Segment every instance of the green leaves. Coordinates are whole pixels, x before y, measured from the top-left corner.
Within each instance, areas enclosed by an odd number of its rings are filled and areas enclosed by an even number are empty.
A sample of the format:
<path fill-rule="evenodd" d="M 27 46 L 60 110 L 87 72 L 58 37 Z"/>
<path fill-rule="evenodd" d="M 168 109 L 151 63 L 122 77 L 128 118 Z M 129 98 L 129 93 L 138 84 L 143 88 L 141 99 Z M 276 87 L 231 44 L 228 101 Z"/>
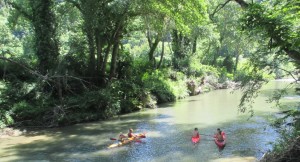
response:
<path fill-rule="evenodd" d="M 208 15 L 206 11 L 206 5 L 205 1 L 201 0 L 189 1 L 171 0 L 168 0 L 164 1 L 153 1 L 152 3 L 152 7 L 153 11 L 154 11 L 169 18 L 173 23 L 173 28 L 175 28 L 180 31 L 186 33 L 190 33 L 192 28 L 199 25 L 203 23 L 208 20 Z"/>
<path fill-rule="evenodd" d="M 260 34 L 267 38 L 267 37 L 271 38 L 269 46 L 271 48 L 275 48 L 279 47 L 280 49 L 285 51 L 289 56 L 299 61 L 299 56 L 297 56 L 300 52 L 299 44 L 300 34 L 300 30 L 299 26 L 300 22 L 299 2 L 296 0 L 290 1 L 280 1 L 280 3 L 274 3 L 276 4 L 266 2 L 261 4 L 253 3 L 255 4 L 250 4 L 245 13 L 243 18 L 241 20 L 243 23 L 241 28 L 249 32 L 251 34 Z"/>

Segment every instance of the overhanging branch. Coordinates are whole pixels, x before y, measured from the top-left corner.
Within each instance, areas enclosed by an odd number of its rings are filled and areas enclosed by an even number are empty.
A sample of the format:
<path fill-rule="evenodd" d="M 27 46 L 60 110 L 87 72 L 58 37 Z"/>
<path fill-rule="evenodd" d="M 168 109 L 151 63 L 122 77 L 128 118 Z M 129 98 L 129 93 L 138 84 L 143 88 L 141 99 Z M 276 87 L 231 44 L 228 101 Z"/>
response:
<path fill-rule="evenodd" d="M 44 78 L 46 77 L 42 75 L 29 67 L 18 62 L 8 58 L 1 56 L 0 55 L 0 59 L 3 60 L 10 62 L 19 66 L 23 68 L 33 74 L 39 77 Z"/>
<path fill-rule="evenodd" d="M 220 4 L 214 9 L 213 13 L 209 15 L 209 16 L 211 20 L 217 12 L 218 12 L 223 8 L 231 1 L 233 0 L 227 0 L 224 4 Z"/>
<path fill-rule="evenodd" d="M 236 2 L 243 8 L 244 8 L 248 7 L 248 3 L 243 0 L 235 0 L 235 2 Z"/>
<path fill-rule="evenodd" d="M 41 78 L 46 81 L 54 81 L 56 77 L 57 78 L 70 78 L 80 81 L 81 84 L 87 89 L 86 85 L 83 83 L 88 83 L 86 84 L 90 83 L 86 81 L 85 80 L 78 77 L 71 76 L 65 75 L 55 75 L 51 76 L 45 75 L 45 76 L 36 71 L 29 67 L 23 64 L 9 58 L 8 58 L 1 56 L 0 55 L 0 60 L 2 60 L 10 62 L 19 66 L 30 72 L 32 74 L 40 78 Z"/>
<path fill-rule="evenodd" d="M 218 12 L 227 5 L 230 1 L 234 1 L 239 4 L 242 8 L 244 8 L 248 7 L 248 3 L 243 0 L 226 0 L 226 2 L 222 4 L 220 4 L 214 9 L 213 13 L 209 15 L 210 19 L 212 20 L 212 19 L 217 12 Z"/>

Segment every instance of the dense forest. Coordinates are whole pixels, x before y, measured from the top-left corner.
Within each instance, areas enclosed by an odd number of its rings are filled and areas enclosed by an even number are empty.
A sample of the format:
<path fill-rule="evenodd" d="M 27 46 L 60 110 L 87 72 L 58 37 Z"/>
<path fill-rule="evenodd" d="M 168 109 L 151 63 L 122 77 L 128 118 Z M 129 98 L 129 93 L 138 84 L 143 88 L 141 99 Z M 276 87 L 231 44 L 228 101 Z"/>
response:
<path fill-rule="evenodd" d="M 300 63 L 300 0 L 294 0 L 170 0 L 45 0 L 41 1 L 33 0 L 0 0 L 0 96 L 0 127 L 17 126 L 54 127 L 88 121 L 106 119 L 116 115 L 137 111 L 143 108 L 155 108 L 157 104 L 176 100 L 215 89 L 228 87 L 229 82 L 239 82 L 244 93 L 238 111 L 253 113 L 250 103 L 256 95 L 261 86 L 269 80 L 286 77 L 293 77 L 296 81 Z M 282 90 L 270 100 L 277 101 L 286 91 Z M 299 112 L 294 108 L 289 108 L 288 115 L 296 116 Z M 294 124 L 299 127 L 299 121 Z M 296 82 L 294 88 L 298 90 Z"/>
<path fill-rule="evenodd" d="M 243 87 L 246 92 L 242 99 L 240 111 L 250 111 L 245 101 L 250 101 L 260 87 L 261 83 L 271 78 L 281 78 L 289 75 L 297 79 L 296 74 L 300 59 L 299 50 L 299 4 L 298 0 L 288 1 L 253 2 L 249 1 L 207 1 L 203 0 L 193 1 L 145 1 L 91 0 L 87 1 L 77 0 L 48 0 L 39 2 L 31 0 L 9 0 L 1 2 L 1 115 L 1 126 L 10 125 L 31 125 L 49 127 L 108 118 L 115 115 L 135 111 L 145 107 L 154 107 L 158 103 L 169 102 L 197 93 L 220 87 L 219 83 L 230 81 L 241 82 Z M 204 86 L 205 81 L 214 86 Z"/>

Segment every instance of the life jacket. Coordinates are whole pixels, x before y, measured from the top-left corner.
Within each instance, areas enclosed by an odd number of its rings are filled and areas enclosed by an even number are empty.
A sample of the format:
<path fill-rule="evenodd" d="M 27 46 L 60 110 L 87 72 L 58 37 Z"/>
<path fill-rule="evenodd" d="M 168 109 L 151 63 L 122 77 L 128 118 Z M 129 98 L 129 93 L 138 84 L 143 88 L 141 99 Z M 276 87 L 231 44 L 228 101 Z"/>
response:
<path fill-rule="evenodd" d="M 200 137 L 199 132 L 194 132 L 193 135 L 193 137 L 198 138 Z"/>
<path fill-rule="evenodd" d="M 134 137 L 134 134 L 132 133 L 128 133 L 128 138 Z"/>

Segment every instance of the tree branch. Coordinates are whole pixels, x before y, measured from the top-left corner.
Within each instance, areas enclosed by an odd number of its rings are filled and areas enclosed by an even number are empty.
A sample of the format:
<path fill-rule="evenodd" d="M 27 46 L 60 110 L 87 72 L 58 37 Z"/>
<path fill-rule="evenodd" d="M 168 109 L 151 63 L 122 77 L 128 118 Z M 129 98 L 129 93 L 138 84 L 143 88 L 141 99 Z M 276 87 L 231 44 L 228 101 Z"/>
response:
<path fill-rule="evenodd" d="M 244 8 L 248 7 L 248 3 L 243 0 L 227 0 L 225 3 L 221 4 L 218 5 L 215 9 L 212 14 L 209 15 L 210 19 L 212 20 L 212 19 L 217 12 L 218 12 L 227 5 L 230 1 L 234 1 L 239 4 L 242 8 Z"/>
<path fill-rule="evenodd" d="M 27 66 L 20 63 L 11 59 L 1 56 L 0 55 L 0 59 L 3 60 L 10 62 L 22 67 L 23 68 L 27 70 L 31 73 L 39 77 L 44 78 L 46 77 L 42 75 L 29 67 L 27 67 Z"/>
<path fill-rule="evenodd" d="M 295 81 L 296 82 L 299 80 L 294 76 L 292 72 L 282 68 L 278 67 L 277 68 L 288 73 L 288 75 L 290 75 Z"/>
<path fill-rule="evenodd" d="M 294 59 L 297 63 L 300 63 L 300 52 L 296 51 L 297 50 L 292 50 L 285 47 L 285 48 L 282 49 L 287 53 L 287 54 L 290 58 Z"/>
<path fill-rule="evenodd" d="M 85 83 L 89 84 L 90 83 L 78 77 L 71 76 L 65 75 L 55 75 L 51 76 L 45 75 L 45 76 L 41 74 L 29 67 L 18 62 L 8 58 L 1 56 L 0 55 L 0 60 L 4 60 L 12 63 L 22 67 L 23 68 L 33 74 L 40 78 L 42 78 L 44 80 L 52 81 L 56 79 L 54 78 L 70 78 L 80 81 L 84 88 L 87 89 L 86 85 L 83 83 Z"/>
<path fill-rule="evenodd" d="M 210 19 L 212 20 L 212 19 L 217 12 L 218 12 L 223 8 L 231 1 L 233 0 L 228 0 L 223 4 L 219 4 L 215 9 L 212 14 L 209 15 Z"/>
<path fill-rule="evenodd" d="M 249 7 L 248 6 L 249 4 L 243 0 L 235 0 L 235 2 L 236 2 L 243 8 Z"/>
<path fill-rule="evenodd" d="M 289 57 L 293 59 L 298 63 L 300 63 L 300 54 L 299 50 L 290 48 L 292 46 L 289 42 L 288 44 L 282 47 L 281 45 L 281 47 L 286 53 Z M 233 0 L 237 3 L 243 8 L 247 8 L 249 5 L 248 3 L 243 0 Z M 284 42 L 284 40 L 282 40 L 282 38 L 270 35 L 269 37 L 271 38 L 270 42 L 272 45 L 272 40 L 276 42 Z M 229 1 L 231 0 L 227 0 Z"/>

